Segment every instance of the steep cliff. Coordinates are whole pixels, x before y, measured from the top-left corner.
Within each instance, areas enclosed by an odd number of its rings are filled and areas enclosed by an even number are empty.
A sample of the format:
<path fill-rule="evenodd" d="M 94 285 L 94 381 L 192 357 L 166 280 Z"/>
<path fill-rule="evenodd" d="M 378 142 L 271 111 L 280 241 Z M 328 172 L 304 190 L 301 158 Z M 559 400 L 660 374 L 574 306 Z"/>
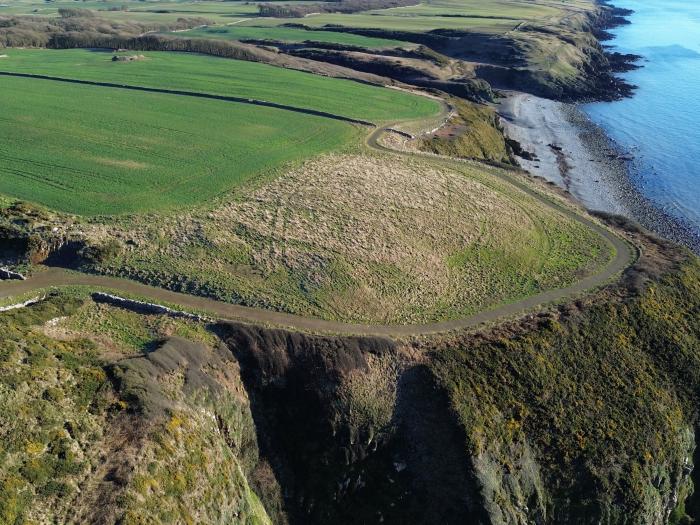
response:
<path fill-rule="evenodd" d="M 617 282 L 585 298 L 476 333 L 457 333 L 409 341 L 312 335 L 227 322 L 208 326 L 197 320 L 138 313 L 91 301 L 86 291 L 65 291 L 25 308 L 1 314 L 0 369 L 0 429 L 4 445 L 0 459 L 0 514 L 4 522 L 40 521 L 114 523 L 330 523 L 623 524 L 687 523 L 698 515 L 699 498 L 694 494 L 700 377 L 700 261 L 688 253 L 633 229 L 629 234 L 643 248 L 640 261 Z"/>
<path fill-rule="evenodd" d="M 677 523 L 686 518 L 683 499 L 693 490 L 690 476 L 697 423 L 700 353 L 700 265 L 695 258 L 668 260 L 674 250 L 667 245 L 647 243 L 641 265 L 627 276 L 626 287 L 606 290 L 550 315 L 544 315 L 476 337 L 455 337 L 452 341 L 431 347 L 432 367 L 440 385 L 448 391 L 452 407 L 457 410 L 491 523 Z"/>

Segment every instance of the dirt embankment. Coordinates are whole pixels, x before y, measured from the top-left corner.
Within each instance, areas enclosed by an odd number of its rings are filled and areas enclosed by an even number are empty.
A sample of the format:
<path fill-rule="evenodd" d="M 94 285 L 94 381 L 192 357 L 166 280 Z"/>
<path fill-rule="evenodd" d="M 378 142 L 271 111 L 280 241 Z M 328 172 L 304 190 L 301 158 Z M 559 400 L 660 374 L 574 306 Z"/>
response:
<path fill-rule="evenodd" d="M 391 79 L 409 85 L 439 91 L 468 100 L 479 102 L 492 101 L 494 96 L 490 86 L 484 81 L 475 77 L 470 69 L 462 70 L 457 62 L 449 60 L 443 64 L 437 64 L 423 57 L 417 58 L 347 50 L 331 50 L 311 46 L 303 47 L 282 47 L 287 54 L 319 62 L 325 62 L 364 73 L 368 73 Z"/>
<path fill-rule="evenodd" d="M 241 364 L 242 376 L 250 397 L 262 455 L 269 462 L 285 496 L 286 517 L 291 524 L 354 523 L 396 523 L 475 522 L 481 507 L 473 480 L 469 473 L 469 459 L 462 445 L 464 438 L 443 392 L 437 388 L 428 368 L 403 356 L 394 342 L 385 339 L 319 337 L 228 323 L 221 326 L 222 337 Z"/>

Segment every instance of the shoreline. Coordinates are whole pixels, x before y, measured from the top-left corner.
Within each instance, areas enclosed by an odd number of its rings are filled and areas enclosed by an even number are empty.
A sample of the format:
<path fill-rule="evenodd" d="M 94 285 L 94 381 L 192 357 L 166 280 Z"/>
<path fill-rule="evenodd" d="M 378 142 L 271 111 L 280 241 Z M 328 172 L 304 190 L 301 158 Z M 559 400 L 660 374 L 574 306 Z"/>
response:
<path fill-rule="evenodd" d="M 635 221 L 645 228 L 662 237 L 687 247 L 700 255 L 700 235 L 682 220 L 662 210 L 640 191 L 634 183 L 631 168 L 632 154 L 623 150 L 603 129 L 592 121 L 577 105 L 550 100 L 519 92 L 507 92 L 505 98 L 498 103 L 498 110 L 506 136 L 519 142 L 524 151 L 533 154 L 532 158 L 517 157 L 521 166 L 531 173 L 554 183 L 566 190 L 588 209 L 622 215 Z"/>

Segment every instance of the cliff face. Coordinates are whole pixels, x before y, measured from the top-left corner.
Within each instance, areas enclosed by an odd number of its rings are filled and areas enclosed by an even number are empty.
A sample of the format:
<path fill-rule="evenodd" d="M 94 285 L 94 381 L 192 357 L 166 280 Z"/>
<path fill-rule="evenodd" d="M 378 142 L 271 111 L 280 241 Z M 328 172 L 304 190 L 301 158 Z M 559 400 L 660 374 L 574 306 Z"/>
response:
<path fill-rule="evenodd" d="M 497 89 L 515 89 L 548 98 L 563 100 L 614 100 L 629 95 L 633 87 L 616 77 L 614 73 L 635 67 L 629 63 L 640 57 L 608 53 L 599 42 L 611 37 L 607 30 L 625 23 L 629 11 L 614 8 L 599 2 L 550 18 L 520 22 L 511 30 L 500 33 L 474 27 L 467 30 L 439 29 L 421 32 L 343 27 L 326 27 L 327 30 L 347 32 L 367 36 L 402 40 L 423 45 L 447 57 L 461 61 L 466 65 L 463 77 L 451 79 L 452 86 L 436 84 L 432 86 L 454 95 L 473 100 L 488 100 L 487 92 L 475 82 L 485 81 Z M 413 84 L 430 88 L 429 84 L 416 82 L 417 76 L 373 61 L 362 64 L 343 55 L 343 65 L 360 70 L 372 66 L 372 72 Z M 316 50 L 307 56 L 315 59 L 337 61 L 340 55 Z"/>
<path fill-rule="evenodd" d="M 206 331 L 196 320 L 168 319 L 168 337 L 125 355 L 110 337 L 116 328 L 125 342 L 140 338 L 140 324 L 164 323 L 153 316 L 125 311 L 67 293 L 0 316 L 0 408 L 0 430 L 7 444 L 0 461 L 0 515 L 5 522 L 35 521 L 176 523 L 180 522 L 312 524 L 316 523 L 635 524 L 684 523 L 699 515 L 700 498 L 692 490 L 700 478 L 693 466 L 700 456 L 695 446 L 700 402 L 700 262 L 690 254 L 636 232 L 644 250 L 640 262 L 617 283 L 585 299 L 477 334 L 459 333 L 409 342 L 382 339 L 317 336 L 223 322 Z M 74 315 L 82 315 L 82 324 L 61 324 Z M 89 332 L 74 333 L 64 326 L 81 326 Z"/>
<path fill-rule="evenodd" d="M 284 514 L 290 523 L 436 523 L 681 523 L 695 512 L 691 478 L 700 375 L 700 262 L 662 243 L 646 239 L 645 256 L 624 278 L 623 284 L 556 311 L 478 335 L 460 335 L 406 347 L 380 340 L 311 337 L 228 324 L 224 339 L 241 363 L 263 454 L 269 461 L 286 497 Z"/>
<path fill-rule="evenodd" d="M 0 419 L 0 524 L 36 523 L 271 523 L 252 485 L 255 478 L 265 475 L 266 463 L 259 461 L 256 436 L 246 393 L 239 381 L 238 365 L 226 348 L 215 348 L 176 337 L 154 343 L 148 355 L 119 355 L 118 347 L 91 322 L 92 335 L 87 338 L 61 327 L 61 321 L 79 313 L 86 302 L 69 295 L 52 295 L 30 307 L 3 313 L 0 317 Z"/>
<path fill-rule="evenodd" d="M 433 348 L 434 367 L 439 382 L 447 391 L 467 435 L 467 444 L 492 523 L 673 523 L 685 519 L 684 498 L 689 494 L 698 400 L 700 352 L 700 266 L 695 259 L 647 284 L 632 296 L 623 298 L 605 293 L 556 316 L 533 319 L 529 327 L 510 327 L 475 340 L 457 338 L 450 344 Z"/>
<path fill-rule="evenodd" d="M 228 324 L 223 327 L 224 340 L 241 363 L 243 377 L 250 396 L 262 453 L 271 466 L 286 498 L 284 516 L 277 516 L 277 522 L 304 523 L 406 523 L 463 522 L 473 520 L 481 509 L 463 442 L 464 436 L 444 395 L 437 387 L 428 367 L 401 354 L 395 344 L 384 339 L 320 337 Z"/>
<path fill-rule="evenodd" d="M 622 16 L 629 13 L 602 5 L 593 10 L 569 16 L 552 25 L 529 23 L 524 23 L 501 39 L 502 52 L 479 58 L 483 61 L 476 69 L 477 75 L 498 88 L 515 89 L 548 98 L 563 100 L 615 100 L 629 95 L 634 88 L 615 76 L 617 72 L 634 68 L 630 63 L 640 57 L 609 54 L 599 42 L 610 37 L 606 30 L 626 22 Z"/>

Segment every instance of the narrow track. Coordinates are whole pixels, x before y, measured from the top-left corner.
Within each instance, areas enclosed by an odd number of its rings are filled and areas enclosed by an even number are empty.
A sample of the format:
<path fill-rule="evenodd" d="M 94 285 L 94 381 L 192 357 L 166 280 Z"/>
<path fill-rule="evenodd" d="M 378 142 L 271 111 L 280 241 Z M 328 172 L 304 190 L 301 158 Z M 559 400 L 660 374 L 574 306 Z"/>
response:
<path fill-rule="evenodd" d="M 275 325 L 305 331 L 360 335 L 376 335 L 394 337 L 416 336 L 477 327 L 481 324 L 496 321 L 528 312 L 541 306 L 581 295 L 607 283 L 635 262 L 638 256 L 638 250 L 626 240 L 587 217 L 536 191 L 517 179 L 518 175 L 491 171 L 492 175 L 510 184 L 558 212 L 586 226 L 603 238 L 614 252 L 614 257 L 605 267 L 567 287 L 549 290 L 512 303 L 505 304 L 459 319 L 433 323 L 406 325 L 384 325 L 344 323 L 237 305 L 212 299 L 175 292 L 124 279 L 73 272 L 56 268 L 49 268 L 24 281 L 0 281 L 0 299 L 52 287 L 81 286 L 111 290 L 145 297 L 151 301 L 177 304 L 186 309 L 201 311 L 218 318 Z M 461 161 L 425 154 L 392 150 L 379 143 L 379 139 L 394 123 L 375 129 L 366 139 L 367 146 L 378 151 L 400 156 L 427 159 L 435 163 L 458 169 L 465 164 Z"/>

